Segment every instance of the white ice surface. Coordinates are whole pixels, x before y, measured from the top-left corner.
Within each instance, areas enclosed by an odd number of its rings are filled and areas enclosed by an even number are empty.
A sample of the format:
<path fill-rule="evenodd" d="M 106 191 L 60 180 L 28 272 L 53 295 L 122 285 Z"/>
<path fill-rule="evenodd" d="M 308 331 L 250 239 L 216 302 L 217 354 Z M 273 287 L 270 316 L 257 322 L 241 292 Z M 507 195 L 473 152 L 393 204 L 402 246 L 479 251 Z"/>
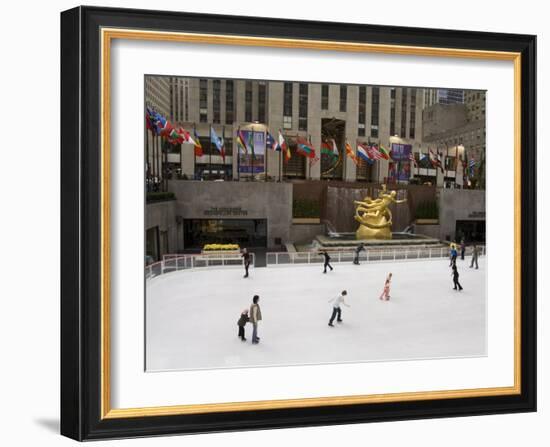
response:
<path fill-rule="evenodd" d="M 323 275 L 321 265 L 257 268 L 252 270 L 249 279 L 243 279 L 241 269 L 202 269 L 169 273 L 149 281 L 146 288 L 146 370 L 151 371 L 294 365 L 452 357 L 471 357 L 487 355 L 486 332 L 486 292 L 485 259 L 481 257 L 479 270 L 469 269 L 469 260 L 457 260 L 463 292 L 453 291 L 451 271 L 446 259 L 396 262 L 364 263 L 359 266 L 335 263 L 333 271 Z M 237 321 L 242 310 L 249 307 L 254 294 L 259 294 L 263 319 L 259 325 L 260 345 L 250 344 L 252 325 L 246 324 L 247 343 L 237 338 Z M 348 291 L 347 301 L 351 307 L 342 307 L 343 323 L 332 328 L 327 325 L 333 307 L 328 301 L 344 289 Z M 379 301 L 385 277 L 390 270 L 393 275 L 390 301 Z"/>

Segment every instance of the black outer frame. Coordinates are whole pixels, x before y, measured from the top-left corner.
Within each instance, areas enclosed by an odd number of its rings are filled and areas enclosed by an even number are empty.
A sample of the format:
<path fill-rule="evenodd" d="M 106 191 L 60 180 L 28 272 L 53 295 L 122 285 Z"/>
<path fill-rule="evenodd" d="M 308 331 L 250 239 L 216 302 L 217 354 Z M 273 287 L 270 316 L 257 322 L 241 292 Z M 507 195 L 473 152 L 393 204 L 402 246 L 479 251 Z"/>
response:
<path fill-rule="evenodd" d="M 61 434 L 80 440 L 294 427 L 382 421 L 536 411 L 536 55 L 536 36 L 526 35 L 322 22 L 125 9 L 78 7 L 61 13 L 61 370 Z M 521 267 L 521 394 L 517 395 L 290 409 L 112 419 L 100 419 L 101 398 L 100 377 L 101 272 L 100 233 L 101 216 L 100 153 L 100 27 L 133 28 L 153 30 L 372 43 L 515 52 L 521 52 Z"/>

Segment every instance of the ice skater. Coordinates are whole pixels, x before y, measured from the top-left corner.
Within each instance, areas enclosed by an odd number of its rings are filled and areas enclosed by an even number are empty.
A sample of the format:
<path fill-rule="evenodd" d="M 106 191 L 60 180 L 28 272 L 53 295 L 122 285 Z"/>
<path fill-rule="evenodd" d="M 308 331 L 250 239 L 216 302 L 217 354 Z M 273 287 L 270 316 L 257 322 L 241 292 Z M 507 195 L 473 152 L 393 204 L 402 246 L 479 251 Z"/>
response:
<path fill-rule="evenodd" d="M 324 258 L 324 269 L 323 273 L 327 273 L 327 266 L 332 272 L 333 268 L 329 262 L 331 258 L 330 257 L 327 251 L 326 250 L 321 253 L 321 254 Z"/>
<path fill-rule="evenodd" d="M 459 274 L 456 265 L 453 265 L 452 269 L 453 269 L 452 273 L 454 286 L 453 290 L 457 290 L 457 286 L 458 286 L 458 290 L 462 292 L 463 288 L 459 282 Z"/>
<path fill-rule="evenodd" d="M 451 267 L 454 265 L 456 265 L 456 260 L 458 255 L 457 246 L 455 242 L 452 242 L 450 246 L 451 250 L 450 251 L 450 262 L 449 266 Z"/>
<path fill-rule="evenodd" d="M 476 244 L 473 245 L 472 256 L 471 261 L 470 268 L 473 268 L 475 262 L 475 269 L 478 269 L 478 262 L 479 250 Z"/>
<path fill-rule="evenodd" d="M 464 238 L 462 238 L 461 241 L 460 246 L 461 260 L 464 260 L 465 256 L 465 251 L 466 247 Z"/>
<path fill-rule="evenodd" d="M 252 340 L 252 344 L 258 344 L 260 340 L 257 334 L 258 330 L 258 322 L 262 320 L 262 316 L 260 307 L 258 303 L 259 299 L 259 295 L 254 295 L 253 299 L 253 303 L 250 307 L 250 322 L 252 323 L 253 327 Z"/>
<path fill-rule="evenodd" d="M 347 290 L 343 290 L 339 296 L 331 299 L 327 302 L 333 302 L 333 309 L 331 317 L 329 321 L 328 326 L 334 327 L 333 322 L 336 317 L 338 323 L 344 322 L 341 317 L 341 305 L 344 305 L 348 307 L 352 307 L 344 301 L 347 294 Z"/>
<path fill-rule="evenodd" d="M 389 300 L 390 298 L 390 288 L 392 276 L 392 273 L 390 272 L 387 277 L 385 281 L 384 286 L 382 293 L 379 298 L 381 300 Z"/>
<path fill-rule="evenodd" d="M 245 327 L 246 323 L 250 320 L 248 314 L 248 309 L 244 309 L 241 314 L 239 319 L 237 323 L 238 327 L 238 337 L 241 338 L 241 341 L 246 341 L 245 334 Z"/>
<path fill-rule="evenodd" d="M 356 247 L 353 263 L 355 265 L 359 265 L 359 258 L 360 252 L 365 250 L 364 245 L 365 244 L 361 243 Z"/>
<path fill-rule="evenodd" d="M 244 278 L 247 278 L 249 275 L 249 268 L 251 260 L 251 258 L 250 254 L 247 249 L 248 248 L 244 248 L 242 251 L 242 255 L 241 255 L 244 261 L 244 263 L 245 273 Z"/>

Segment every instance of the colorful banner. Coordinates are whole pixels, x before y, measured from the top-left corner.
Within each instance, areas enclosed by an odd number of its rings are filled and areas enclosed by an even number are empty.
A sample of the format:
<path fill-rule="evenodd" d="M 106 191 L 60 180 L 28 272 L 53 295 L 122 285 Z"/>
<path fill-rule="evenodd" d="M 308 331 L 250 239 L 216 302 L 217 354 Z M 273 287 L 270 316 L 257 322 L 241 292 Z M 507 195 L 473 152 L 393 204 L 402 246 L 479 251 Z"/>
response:
<path fill-rule="evenodd" d="M 407 144 L 391 143 L 391 150 L 390 155 L 393 161 L 397 162 L 400 161 L 410 161 L 410 155 L 412 151 L 412 145 Z"/>
<path fill-rule="evenodd" d="M 393 162 L 389 163 L 389 168 L 388 175 L 390 182 L 405 181 L 410 181 L 410 161 L 402 161 L 400 162 Z"/>
<path fill-rule="evenodd" d="M 261 131 L 252 131 L 240 130 L 243 139 L 248 147 L 248 153 L 244 153 L 239 149 L 239 173 L 244 174 L 250 174 L 257 175 L 265 172 L 265 163 L 266 149 L 265 132 Z"/>

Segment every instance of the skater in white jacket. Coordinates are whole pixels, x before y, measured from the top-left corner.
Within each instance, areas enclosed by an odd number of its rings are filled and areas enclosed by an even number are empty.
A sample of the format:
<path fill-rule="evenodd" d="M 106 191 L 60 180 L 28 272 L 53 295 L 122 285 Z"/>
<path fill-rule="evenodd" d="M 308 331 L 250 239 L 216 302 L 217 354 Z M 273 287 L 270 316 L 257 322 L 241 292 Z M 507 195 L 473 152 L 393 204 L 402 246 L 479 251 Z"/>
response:
<path fill-rule="evenodd" d="M 343 290 L 339 296 L 331 299 L 327 302 L 333 302 L 333 311 L 330 319 L 328 325 L 334 327 L 333 322 L 336 317 L 338 322 L 342 322 L 341 313 L 341 306 L 342 304 L 348 307 L 352 307 L 346 303 L 344 298 L 347 294 L 347 290 Z"/>

